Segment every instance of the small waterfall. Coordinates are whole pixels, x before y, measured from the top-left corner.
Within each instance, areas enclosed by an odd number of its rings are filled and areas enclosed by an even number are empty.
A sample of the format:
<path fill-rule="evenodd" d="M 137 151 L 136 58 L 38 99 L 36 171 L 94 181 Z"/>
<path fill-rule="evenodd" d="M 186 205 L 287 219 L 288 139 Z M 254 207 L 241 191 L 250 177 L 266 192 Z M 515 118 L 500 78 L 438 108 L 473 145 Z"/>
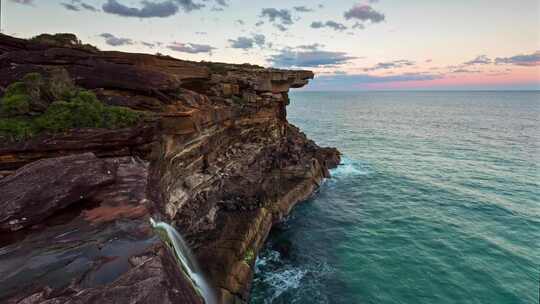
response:
<path fill-rule="evenodd" d="M 164 222 L 156 222 L 154 219 L 150 218 L 150 222 L 153 228 L 161 239 L 161 240 L 167 244 L 175 255 L 176 258 L 182 268 L 183 272 L 187 274 L 195 289 L 203 298 L 206 304 L 216 304 L 217 302 L 213 292 L 199 268 L 197 263 L 185 241 L 176 229 L 170 225 Z"/>

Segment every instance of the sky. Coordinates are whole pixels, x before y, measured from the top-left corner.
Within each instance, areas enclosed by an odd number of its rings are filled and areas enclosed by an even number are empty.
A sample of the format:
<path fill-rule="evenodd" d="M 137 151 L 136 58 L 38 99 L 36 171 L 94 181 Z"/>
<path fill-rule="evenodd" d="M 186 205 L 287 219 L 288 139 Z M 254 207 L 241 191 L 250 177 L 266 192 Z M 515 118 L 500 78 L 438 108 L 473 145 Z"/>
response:
<path fill-rule="evenodd" d="M 187 60 L 258 64 L 267 67 L 313 70 L 317 76 L 305 90 L 540 90 L 540 1 L 536 0 L 365 0 L 359 1 L 337 0 L 279 0 L 275 1 L 247 0 L 0 0 L 2 4 L 2 33 L 27 38 L 43 33 L 71 32 L 77 35 L 83 42 L 92 44 L 103 50 L 114 50 L 155 54 L 160 53 Z"/>

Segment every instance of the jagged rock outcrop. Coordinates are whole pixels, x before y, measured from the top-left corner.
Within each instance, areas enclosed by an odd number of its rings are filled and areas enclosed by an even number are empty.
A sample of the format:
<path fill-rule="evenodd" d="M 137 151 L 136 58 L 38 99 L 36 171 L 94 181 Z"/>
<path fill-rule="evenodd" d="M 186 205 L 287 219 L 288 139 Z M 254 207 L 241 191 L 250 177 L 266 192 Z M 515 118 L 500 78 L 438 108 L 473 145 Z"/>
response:
<path fill-rule="evenodd" d="M 313 72 L 266 69 L 257 66 L 183 61 L 171 57 L 96 51 L 92 49 L 42 44 L 0 35 L 0 87 L 4 87 L 30 72 L 45 72 L 51 68 L 65 67 L 78 86 L 93 90 L 102 102 L 152 113 L 134 127 L 113 130 L 95 129 L 72 130 L 58 134 L 42 134 L 23 142 L 0 142 L 0 185 L 12 183 L 12 179 L 24 184 L 23 172 L 41 162 L 62 163 L 62 157 L 82 157 L 73 155 L 94 155 L 107 165 L 116 168 L 112 180 L 96 188 L 80 189 L 80 201 L 69 201 L 70 206 L 14 234 L 0 233 L 0 298 L 15 303 L 75 303 L 120 302 L 145 303 L 149 299 L 160 299 L 160 303 L 200 303 L 201 299 L 173 265 L 171 255 L 152 233 L 148 224 L 149 215 L 173 224 L 188 241 L 214 288 L 221 303 L 243 303 L 248 300 L 254 257 L 263 244 L 273 224 L 282 220 L 296 203 L 307 198 L 329 174 L 327 170 L 339 164 L 339 152 L 332 148 L 321 148 L 285 120 L 289 89 L 304 86 L 313 76 Z M 48 202 L 47 196 L 36 196 L 34 200 Z M 25 272 L 31 270 L 24 265 L 33 265 L 34 274 Z M 35 180 L 46 179 L 42 172 Z M 0 206 L 8 203 L 0 196 Z M 57 255 L 49 256 L 53 247 Z M 59 276 L 60 271 L 70 275 Z"/>

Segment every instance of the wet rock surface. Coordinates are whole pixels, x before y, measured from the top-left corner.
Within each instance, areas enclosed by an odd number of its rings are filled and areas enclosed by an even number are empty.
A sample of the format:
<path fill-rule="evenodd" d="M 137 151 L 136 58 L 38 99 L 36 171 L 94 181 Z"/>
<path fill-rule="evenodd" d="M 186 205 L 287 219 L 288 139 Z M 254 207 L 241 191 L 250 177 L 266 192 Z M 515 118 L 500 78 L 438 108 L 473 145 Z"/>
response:
<path fill-rule="evenodd" d="M 186 279 L 171 255 L 152 232 L 148 223 L 149 216 L 171 223 L 188 241 L 222 304 L 248 302 L 254 260 L 273 225 L 282 220 L 296 204 L 310 196 L 340 161 L 339 152 L 332 148 L 321 148 L 285 120 L 289 89 L 304 86 L 313 76 L 313 72 L 266 69 L 256 66 L 190 62 L 167 57 L 52 46 L 0 35 L 0 87 L 4 87 L 26 73 L 64 67 L 79 86 L 93 90 L 102 102 L 148 112 L 150 117 L 135 127 L 115 130 L 79 129 L 57 134 L 44 134 L 24 142 L 0 142 L 0 189 L 10 189 L 11 196 L 0 196 L 0 205 L 22 206 L 22 198 L 32 196 L 32 203 L 47 210 L 16 208 L 6 218 L 7 207 L 0 216 L 0 300 L 13 303 L 198 303 L 202 301 Z M 65 159 L 92 158 L 93 162 L 71 171 Z M 78 196 L 64 195 L 67 199 L 46 194 L 66 189 L 68 184 Z M 32 218 L 27 224 L 9 225 L 10 220 Z M 89 180 L 82 188 L 72 181 L 82 180 L 86 175 Z M 32 168 L 36 174 L 21 174 Z M 53 167 L 38 170 L 45 163 Z M 67 172 L 63 180 L 57 172 Z M 46 187 L 48 191 L 35 191 L 40 187 Z M 25 193 L 18 196 L 16 189 Z"/>

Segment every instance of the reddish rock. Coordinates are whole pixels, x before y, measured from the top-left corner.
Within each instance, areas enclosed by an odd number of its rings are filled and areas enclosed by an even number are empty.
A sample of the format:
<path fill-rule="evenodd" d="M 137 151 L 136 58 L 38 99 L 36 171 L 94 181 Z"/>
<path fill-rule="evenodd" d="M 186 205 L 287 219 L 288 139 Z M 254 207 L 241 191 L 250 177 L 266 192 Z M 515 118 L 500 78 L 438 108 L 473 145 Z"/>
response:
<path fill-rule="evenodd" d="M 15 231 L 38 223 L 55 212 L 72 204 L 83 200 L 89 196 L 94 190 L 114 182 L 116 174 L 116 167 L 98 158 L 92 153 L 81 154 L 63 157 L 44 159 L 25 166 L 0 181 L 0 222 L 0 230 L 9 231 Z"/>

